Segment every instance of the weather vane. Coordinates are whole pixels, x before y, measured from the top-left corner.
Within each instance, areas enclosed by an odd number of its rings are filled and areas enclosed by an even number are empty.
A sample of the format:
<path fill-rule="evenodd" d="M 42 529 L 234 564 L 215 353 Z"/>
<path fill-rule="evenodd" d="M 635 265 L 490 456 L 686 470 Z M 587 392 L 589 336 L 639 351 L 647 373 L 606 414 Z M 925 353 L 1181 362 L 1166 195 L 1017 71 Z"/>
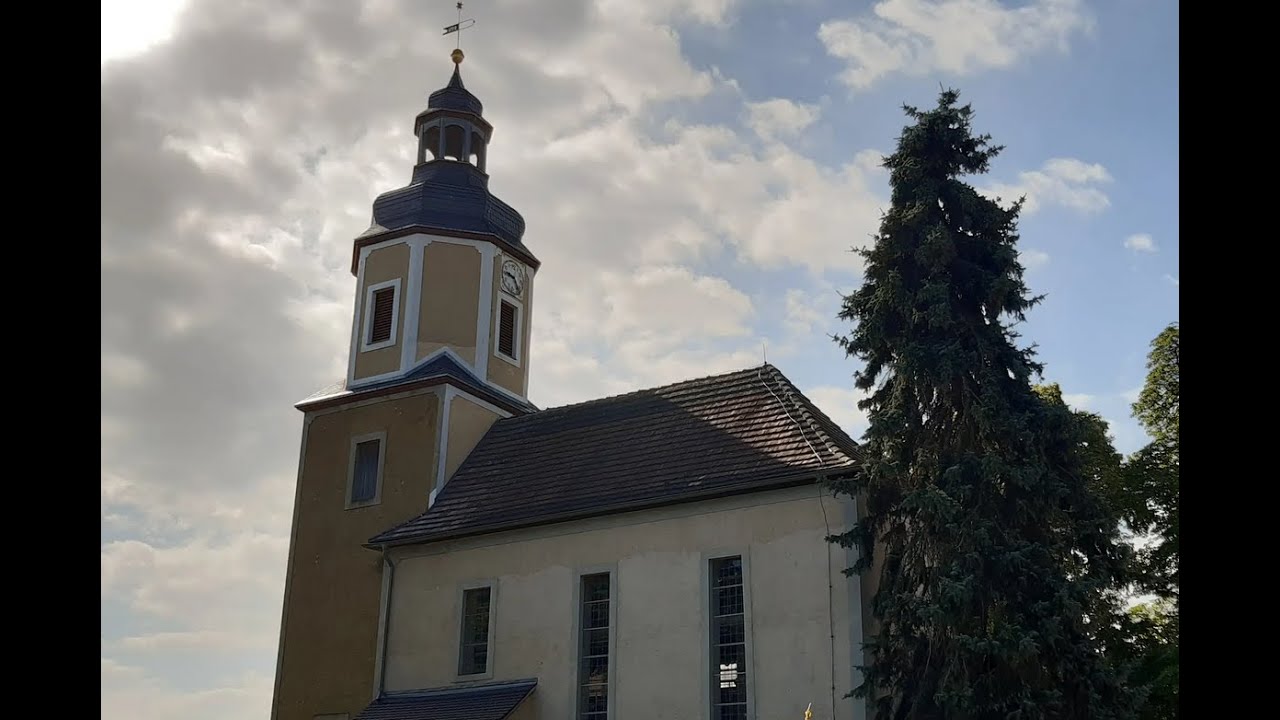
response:
<path fill-rule="evenodd" d="M 461 31 L 474 25 L 475 19 L 463 19 L 462 14 L 463 2 L 457 2 L 456 6 L 458 13 L 458 22 L 445 27 L 443 35 L 454 33 L 458 34 L 457 42 L 453 56 L 455 64 L 459 64 L 462 60 L 463 56 L 460 46 L 461 36 Z"/>

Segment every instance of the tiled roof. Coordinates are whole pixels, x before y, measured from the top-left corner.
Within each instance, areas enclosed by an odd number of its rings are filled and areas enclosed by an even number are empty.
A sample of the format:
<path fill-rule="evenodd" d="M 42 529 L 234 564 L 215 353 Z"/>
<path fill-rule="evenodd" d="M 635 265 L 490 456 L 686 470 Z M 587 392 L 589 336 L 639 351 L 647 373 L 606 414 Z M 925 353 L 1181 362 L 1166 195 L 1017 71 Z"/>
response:
<path fill-rule="evenodd" d="M 536 688 L 537 679 L 517 681 L 389 694 L 385 694 L 364 709 L 354 720 L 505 720 L 522 701 Z"/>
<path fill-rule="evenodd" d="M 453 73 L 447 86 L 432 93 L 429 97 L 428 109 L 444 109 L 468 112 L 478 115 L 482 115 L 483 105 L 477 97 L 465 88 L 460 75 L 460 65 L 455 65 Z"/>
<path fill-rule="evenodd" d="M 424 514 L 371 538 L 371 545 L 430 541 L 812 481 L 821 472 L 853 469 L 857 452 L 856 443 L 794 387 L 775 367 L 764 366 L 500 420 L 490 428 Z"/>
<path fill-rule="evenodd" d="M 417 226 L 492 235 L 529 253 L 522 241 L 526 221 L 515 209 L 491 193 L 488 187 L 488 176 L 470 163 L 440 159 L 415 165 L 409 185 L 383 193 L 374 200 L 371 224 L 361 237 L 408 227 Z"/>
<path fill-rule="evenodd" d="M 363 395 L 419 381 L 433 379 L 450 380 L 452 384 L 494 404 L 507 408 L 517 414 L 534 412 L 538 409 L 526 400 L 500 393 L 478 378 L 466 365 L 455 360 L 450 354 L 442 352 L 405 376 L 362 386 L 352 390 L 347 389 L 345 381 L 338 381 L 315 393 L 297 404 L 299 408 L 306 408 L 317 403 Z"/>

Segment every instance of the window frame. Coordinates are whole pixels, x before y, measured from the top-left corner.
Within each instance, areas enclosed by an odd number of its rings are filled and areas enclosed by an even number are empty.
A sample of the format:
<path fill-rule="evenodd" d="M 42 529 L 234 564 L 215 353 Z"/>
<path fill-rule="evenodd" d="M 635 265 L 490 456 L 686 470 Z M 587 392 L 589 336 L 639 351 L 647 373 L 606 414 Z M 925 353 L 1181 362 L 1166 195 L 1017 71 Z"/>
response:
<path fill-rule="evenodd" d="M 360 352 L 368 352 L 394 346 L 398 340 L 399 313 L 401 301 L 401 277 L 371 285 L 366 288 L 363 311 L 362 329 L 360 343 Z M 388 288 L 393 289 L 391 331 L 387 340 L 371 343 L 370 336 L 374 314 L 374 296 L 376 292 Z"/>
<path fill-rule="evenodd" d="M 499 291 L 498 302 L 495 307 L 495 312 L 493 320 L 493 355 L 517 367 L 521 367 L 523 335 L 524 305 L 520 300 L 502 291 Z M 509 356 L 502 352 L 500 342 L 502 307 L 504 301 L 515 308 L 515 317 L 513 337 L 513 346 L 514 356 Z"/>
<path fill-rule="evenodd" d="M 572 633 L 571 706 L 574 712 L 573 719 L 577 720 L 581 717 L 582 709 L 580 704 L 582 683 L 581 671 L 582 653 L 582 594 L 584 577 L 606 573 L 609 577 L 609 600 L 610 622 L 608 627 L 609 645 L 607 657 L 608 667 L 606 720 L 614 720 L 616 706 L 617 630 L 619 623 L 618 573 L 616 564 L 582 566 L 573 573 L 572 612 Z"/>
<path fill-rule="evenodd" d="M 349 451 L 348 472 L 344 502 L 344 510 L 350 510 L 373 506 L 380 504 L 384 474 L 387 442 L 385 430 L 351 437 Z M 374 494 L 371 499 L 366 501 L 354 502 L 352 497 L 357 459 L 357 447 L 362 443 L 377 439 L 379 443 L 378 462 Z"/>
<path fill-rule="evenodd" d="M 494 676 L 495 619 L 498 599 L 496 579 L 482 579 L 459 585 L 456 600 L 455 620 L 456 624 L 454 662 L 453 670 L 455 683 L 489 680 Z M 485 671 L 481 673 L 461 674 L 464 629 L 465 631 L 466 592 L 485 588 L 489 589 L 489 609 L 487 634 Z"/>
<path fill-rule="evenodd" d="M 745 703 L 747 720 L 756 720 L 755 696 L 756 680 L 754 663 L 750 553 L 746 547 L 704 552 L 702 556 L 701 583 L 701 602 L 704 632 L 702 669 L 705 674 L 701 684 L 705 717 L 711 720 L 717 720 L 715 700 L 713 684 L 719 673 L 714 620 L 714 580 L 712 569 L 714 561 L 737 557 L 741 560 L 742 572 L 744 641 L 744 667 L 742 671 L 746 676 L 747 683 Z"/>

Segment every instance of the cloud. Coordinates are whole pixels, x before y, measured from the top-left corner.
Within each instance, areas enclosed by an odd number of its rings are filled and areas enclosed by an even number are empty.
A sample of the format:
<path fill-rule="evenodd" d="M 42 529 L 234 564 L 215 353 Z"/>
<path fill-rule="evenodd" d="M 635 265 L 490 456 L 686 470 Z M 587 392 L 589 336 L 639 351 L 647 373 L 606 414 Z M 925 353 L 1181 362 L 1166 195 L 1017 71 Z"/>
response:
<path fill-rule="evenodd" d="M 816 329 L 822 329 L 828 326 L 834 317 L 834 313 L 825 313 L 819 310 L 818 298 L 804 290 L 798 289 L 788 289 L 785 296 L 785 327 L 791 335 L 802 337 L 813 334 Z M 833 298 L 835 293 L 830 293 Z"/>
<path fill-rule="evenodd" d="M 859 440 L 870 424 L 866 412 L 857 407 L 857 403 L 866 397 L 865 393 L 855 389 L 824 385 L 803 390 L 804 395 L 825 413 L 854 439 Z"/>
<path fill-rule="evenodd" d="M 829 54 L 846 63 L 838 78 L 852 90 L 864 90 L 893 73 L 921 76 L 942 72 L 963 76 L 990 69 L 1005 69 L 1047 50 L 1068 51 L 1071 38 L 1092 28 L 1093 20 L 1082 0 L 1036 0 L 1014 7 L 991 0 L 882 0 L 873 6 L 870 13 L 854 18 L 823 22 L 817 34 Z"/>
<path fill-rule="evenodd" d="M 1033 270 L 1042 268 L 1048 265 L 1051 256 L 1045 251 L 1033 249 L 1019 251 L 1019 258 L 1022 265 L 1028 270 Z"/>
<path fill-rule="evenodd" d="M 1010 183 L 996 183 L 980 189 L 983 194 L 1001 200 L 1006 205 L 1020 197 L 1025 197 L 1022 216 L 1028 216 L 1046 207 L 1056 206 L 1084 213 L 1096 213 L 1110 206 L 1110 200 L 1099 186 L 1111 183 L 1113 178 L 1103 165 L 1070 158 L 1054 158 L 1049 160 L 1038 170 L 1019 172 L 1017 181 Z"/>
<path fill-rule="evenodd" d="M 101 690 L 102 718 L 130 718 L 136 720 L 171 720 L 175 718 L 200 718 L 261 717 L 269 713 L 274 678 L 258 673 L 245 674 L 204 689 L 179 690 L 165 684 L 140 667 L 102 659 Z"/>
<path fill-rule="evenodd" d="M 103 64 L 110 60 L 136 54 L 168 39 L 172 34 L 177 18 L 188 0 L 132 0 L 128 2 L 111 2 L 104 0 L 103 5 L 101 33 L 101 60 Z"/>
<path fill-rule="evenodd" d="M 1063 400 L 1067 405 L 1076 410 L 1090 410 L 1094 409 L 1098 401 L 1098 397 L 1087 393 L 1064 393 L 1062 396 Z"/>
<path fill-rule="evenodd" d="M 817 120 L 820 111 L 817 105 L 793 102 L 782 98 L 775 98 L 767 101 L 747 104 L 747 123 L 762 139 L 771 139 L 784 136 L 795 136 L 810 126 Z"/>
<path fill-rule="evenodd" d="M 1174 286 L 1177 287 L 1179 286 L 1179 278 L 1170 274 L 1165 274 L 1164 278 Z"/>
<path fill-rule="evenodd" d="M 1124 240 L 1124 247 L 1136 253 L 1157 253 L 1158 247 L 1150 234 L 1135 234 L 1128 237 Z"/>

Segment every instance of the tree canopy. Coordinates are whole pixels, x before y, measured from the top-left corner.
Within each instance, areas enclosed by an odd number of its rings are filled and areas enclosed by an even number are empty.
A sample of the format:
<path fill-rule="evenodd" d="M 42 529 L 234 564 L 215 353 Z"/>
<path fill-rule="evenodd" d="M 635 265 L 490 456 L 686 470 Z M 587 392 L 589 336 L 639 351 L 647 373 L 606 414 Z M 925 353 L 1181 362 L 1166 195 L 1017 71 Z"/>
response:
<path fill-rule="evenodd" d="M 1079 449 L 1083 430 L 1067 408 L 1044 401 L 1030 383 L 1040 369 L 1031 349 L 1018 347 L 1013 328 L 1037 302 L 1024 283 L 1017 248 L 1020 201 L 1006 208 L 979 193 L 962 178 L 985 172 L 1000 149 L 972 131 L 973 109 L 958 104 L 958 92 L 945 90 L 932 110 L 904 107 L 910 121 L 884 165 L 890 172 L 892 202 L 869 249 L 860 251 L 866 262 L 864 285 L 844 299 L 840 316 L 854 327 L 837 342 L 865 365 L 855 376 L 870 422 L 863 444 L 865 463 L 858 477 L 834 482 L 834 491 L 859 497 L 863 515 L 851 531 L 830 539 L 862 550 L 852 572 L 876 572 L 879 584 L 872 602 L 875 623 L 867 631 L 864 681 L 854 694 L 872 698 L 878 720 L 1132 718 L 1133 699 L 1099 649 L 1098 630 L 1117 621 L 1112 589 L 1122 582 L 1126 559 L 1114 516 L 1096 493 Z"/>

